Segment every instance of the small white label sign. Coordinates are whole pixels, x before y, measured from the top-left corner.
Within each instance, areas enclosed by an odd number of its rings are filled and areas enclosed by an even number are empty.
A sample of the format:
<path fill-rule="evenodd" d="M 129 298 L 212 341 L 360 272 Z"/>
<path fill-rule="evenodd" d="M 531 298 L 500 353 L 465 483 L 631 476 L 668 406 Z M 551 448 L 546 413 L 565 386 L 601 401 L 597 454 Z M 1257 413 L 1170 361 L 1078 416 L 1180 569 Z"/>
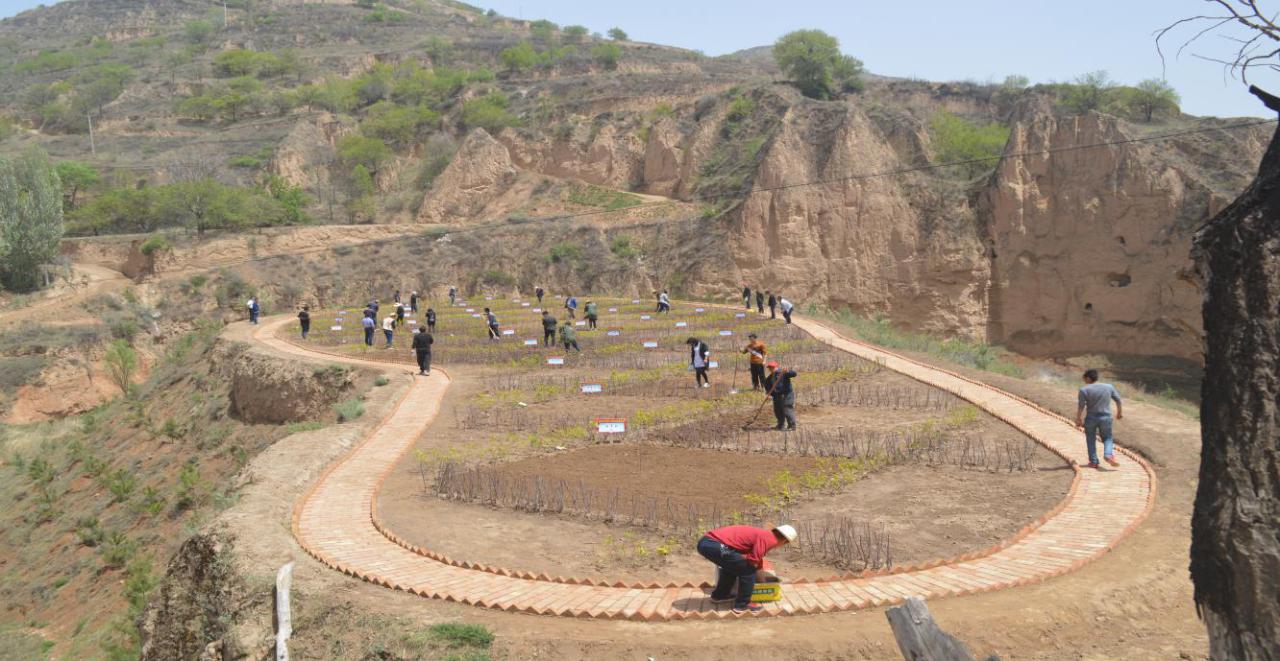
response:
<path fill-rule="evenodd" d="M 729 336 L 733 335 L 733 331 L 729 330 L 720 330 L 719 333 L 720 336 Z"/>
<path fill-rule="evenodd" d="M 675 323 L 675 327 L 680 328 L 687 327 L 687 322 L 680 321 Z"/>
<path fill-rule="evenodd" d="M 527 339 L 522 343 L 526 346 L 536 346 L 538 342 L 537 340 L 533 339 Z"/>
<path fill-rule="evenodd" d="M 331 326 L 330 330 L 333 331 L 340 331 L 343 329 L 342 326 Z"/>
<path fill-rule="evenodd" d="M 522 302 L 521 305 L 523 307 L 530 307 L 531 304 L 528 302 Z"/>
<path fill-rule="evenodd" d="M 535 312 L 542 312 L 542 309 L 540 308 L 533 308 L 532 311 Z"/>
<path fill-rule="evenodd" d="M 514 329 L 504 329 L 506 330 L 502 330 L 502 335 L 507 336 L 516 334 Z"/>
<path fill-rule="evenodd" d="M 611 307 L 607 309 L 610 312 L 616 312 L 619 310 L 615 307 Z"/>
<path fill-rule="evenodd" d="M 643 315 L 639 318 L 642 320 L 650 320 L 652 316 L 648 315 Z"/>
<path fill-rule="evenodd" d="M 610 336 L 618 336 L 620 335 L 620 331 L 616 330 L 609 330 L 611 331 L 607 331 L 607 335 Z"/>
<path fill-rule="evenodd" d="M 640 302 L 640 300 L 638 299 L 634 299 L 630 302 L 633 304 L 639 304 Z"/>
<path fill-rule="evenodd" d="M 410 325 L 416 325 L 418 322 L 415 320 L 414 320 L 411 319 L 406 322 Z"/>
<path fill-rule="evenodd" d="M 718 362 L 716 361 L 709 361 L 708 364 L 708 368 L 712 369 L 717 368 L 718 368 Z"/>
<path fill-rule="evenodd" d="M 741 312 L 735 314 L 735 317 L 741 319 L 741 318 L 745 318 L 745 313 L 741 313 Z"/>
<path fill-rule="evenodd" d="M 626 432 L 626 420 L 597 420 L 597 432 L 603 434 L 622 433 Z"/>
<path fill-rule="evenodd" d="M 659 344 L 655 341 L 643 341 L 643 348 L 657 348 Z"/>
<path fill-rule="evenodd" d="M 585 321 L 575 321 L 575 326 L 585 326 L 587 322 Z"/>
<path fill-rule="evenodd" d="M 581 384 L 581 393 L 598 393 L 602 392 L 602 384 Z"/>
<path fill-rule="evenodd" d="M 695 308 L 695 312 L 697 313 L 701 313 L 705 312 L 705 309 L 700 307 L 699 308 Z"/>
<path fill-rule="evenodd" d="M 547 365 L 564 365 L 565 361 L 564 357 L 551 357 L 547 359 Z"/>
<path fill-rule="evenodd" d="M 474 308 L 466 308 L 465 312 L 471 313 L 475 312 Z"/>

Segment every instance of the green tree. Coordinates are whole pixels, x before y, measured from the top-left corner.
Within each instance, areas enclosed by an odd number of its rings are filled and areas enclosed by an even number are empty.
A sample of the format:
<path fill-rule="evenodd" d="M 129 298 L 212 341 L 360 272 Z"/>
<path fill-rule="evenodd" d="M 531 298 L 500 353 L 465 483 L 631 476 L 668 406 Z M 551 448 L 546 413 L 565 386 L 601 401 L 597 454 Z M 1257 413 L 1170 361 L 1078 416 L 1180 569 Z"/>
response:
<path fill-rule="evenodd" d="M 629 37 L 625 31 L 618 27 L 614 27 L 607 31 L 607 34 L 609 38 L 615 41 L 627 41 Z"/>
<path fill-rule="evenodd" d="M 530 25 L 530 34 L 533 41 L 548 46 L 554 45 L 557 40 L 557 35 L 559 28 L 556 24 L 547 20 L 543 19 L 533 21 Z"/>
<path fill-rule="evenodd" d="M 205 20 L 195 20 L 187 23 L 184 27 L 184 37 L 189 43 L 200 46 L 206 45 L 213 39 L 216 29 L 212 22 Z"/>
<path fill-rule="evenodd" d="M 339 139 L 336 146 L 339 158 L 345 163 L 353 167 L 357 165 L 363 166 L 372 173 L 376 173 L 380 164 L 391 156 L 391 151 L 382 139 L 356 134 L 350 134 Z"/>
<path fill-rule="evenodd" d="M 1155 114 L 1175 114 L 1179 112 L 1180 96 L 1164 79 L 1149 79 L 1141 82 L 1137 85 L 1131 96 L 1131 105 L 1147 122 L 1151 122 Z"/>
<path fill-rule="evenodd" d="M 1062 100 L 1066 107 L 1077 114 L 1101 110 L 1108 99 L 1114 85 L 1106 71 L 1100 70 L 1079 76 L 1072 85 L 1067 86 Z"/>
<path fill-rule="evenodd" d="M 111 379 L 121 390 L 123 394 L 128 394 L 132 385 L 132 378 L 138 367 L 138 357 L 136 352 L 125 339 L 117 339 L 110 344 L 104 356 L 104 364 Z"/>
<path fill-rule="evenodd" d="M 604 42 L 596 44 L 591 50 L 592 58 L 598 63 L 607 69 L 611 70 L 616 69 L 619 60 L 622 54 L 622 50 L 617 44 Z"/>
<path fill-rule="evenodd" d="M 581 25 L 570 25 L 564 27 L 562 31 L 563 36 L 566 43 L 581 43 L 589 33 L 588 28 Z"/>
<path fill-rule="evenodd" d="M 805 96 L 822 99 L 831 97 L 834 92 L 840 89 L 853 91 L 861 88 L 862 63 L 854 58 L 841 54 L 837 38 L 819 30 L 798 30 L 780 37 L 773 47 L 773 55 L 776 63 Z"/>
<path fill-rule="evenodd" d="M 76 207 L 78 193 L 96 184 L 100 180 L 100 175 L 97 169 L 86 163 L 78 161 L 60 161 L 55 167 L 63 188 L 65 207 L 68 211 Z"/>
<path fill-rule="evenodd" d="M 208 177 L 167 185 L 162 189 L 158 199 L 156 212 L 189 229 L 194 229 L 198 235 L 209 229 L 224 229 L 248 226 L 260 209 L 251 202 L 251 195 L 245 190 L 224 185 Z"/>
<path fill-rule="evenodd" d="M 530 42 L 523 41 L 513 46 L 505 49 L 500 54 L 500 60 L 508 70 L 519 72 L 527 71 L 539 63 L 539 55 Z"/>
<path fill-rule="evenodd" d="M 47 263 L 57 254 L 59 242 L 64 232 L 63 219 L 62 186 L 55 169 L 44 152 L 32 149 L 11 160 L 0 156 L 0 283 L 13 290 L 23 292 L 34 290 L 40 285 L 39 267 Z"/>

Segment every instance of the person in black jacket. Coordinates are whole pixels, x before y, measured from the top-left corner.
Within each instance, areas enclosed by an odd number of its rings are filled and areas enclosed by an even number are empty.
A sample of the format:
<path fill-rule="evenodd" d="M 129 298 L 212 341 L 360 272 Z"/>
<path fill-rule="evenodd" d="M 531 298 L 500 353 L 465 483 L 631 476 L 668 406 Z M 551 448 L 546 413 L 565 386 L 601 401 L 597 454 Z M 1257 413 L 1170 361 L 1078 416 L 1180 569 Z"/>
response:
<path fill-rule="evenodd" d="M 500 327 L 496 316 L 489 307 L 484 308 L 484 313 L 488 329 L 488 336 L 490 340 L 498 340 L 500 337 Z"/>
<path fill-rule="evenodd" d="M 695 373 L 695 387 L 709 388 L 710 384 L 708 375 L 709 359 L 709 348 L 706 343 L 694 337 L 689 337 L 686 343 L 690 348 L 690 364 Z"/>
<path fill-rule="evenodd" d="M 763 291 L 757 290 L 755 297 L 757 309 L 759 314 L 763 314 L 763 312 L 765 301 L 765 295 Z"/>
<path fill-rule="evenodd" d="M 777 301 L 777 297 L 771 292 L 767 292 L 767 303 L 770 310 L 771 319 L 776 319 L 777 315 L 776 310 L 778 302 Z"/>
<path fill-rule="evenodd" d="M 303 340 L 307 339 L 309 333 L 311 320 L 310 319 L 309 306 L 304 304 L 297 316 L 299 320 L 301 329 L 301 336 Z"/>
<path fill-rule="evenodd" d="M 415 315 L 418 311 L 418 300 L 419 296 L 417 291 L 412 291 L 410 297 L 410 309 Z"/>
<path fill-rule="evenodd" d="M 540 286 L 535 288 L 535 295 L 540 306 L 542 302 L 545 294 L 544 289 Z"/>
<path fill-rule="evenodd" d="M 429 375 L 432 353 L 433 337 L 430 333 L 420 327 L 415 333 L 412 340 L 412 348 L 416 356 L 417 362 L 420 369 L 420 375 Z"/>
<path fill-rule="evenodd" d="M 557 319 L 550 315 L 549 311 L 544 310 L 542 314 L 542 324 L 544 331 L 544 338 L 543 342 L 545 347 L 551 347 L 556 344 Z"/>
<path fill-rule="evenodd" d="M 433 308 L 428 308 L 426 312 L 426 316 L 427 330 L 430 332 L 435 332 L 436 328 L 436 313 Z"/>
<path fill-rule="evenodd" d="M 397 326 L 403 326 L 405 322 L 405 306 L 400 303 L 396 303 L 395 308 L 395 317 Z"/>
<path fill-rule="evenodd" d="M 798 374 L 793 370 L 780 370 L 777 362 L 771 362 L 766 365 L 768 373 L 765 379 L 765 387 L 773 401 L 773 408 L 776 420 L 776 430 L 795 430 L 797 425 L 795 406 L 795 393 L 792 381 Z"/>
<path fill-rule="evenodd" d="M 750 310 L 752 306 L 752 291 L 750 287 L 744 284 L 744 288 L 742 294 L 744 301 L 745 309 Z"/>

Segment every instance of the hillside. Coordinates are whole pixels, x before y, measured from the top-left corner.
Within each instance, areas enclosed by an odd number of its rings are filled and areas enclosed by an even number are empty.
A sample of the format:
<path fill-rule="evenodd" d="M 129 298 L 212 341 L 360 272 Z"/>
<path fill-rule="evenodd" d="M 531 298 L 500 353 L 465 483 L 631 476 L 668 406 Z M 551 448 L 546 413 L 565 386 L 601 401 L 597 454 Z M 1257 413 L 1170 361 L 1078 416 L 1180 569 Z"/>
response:
<path fill-rule="evenodd" d="M 78 233 L 149 232 L 175 225 L 203 229 L 252 223 L 428 223 L 463 227 L 575 216 L 603 229 L 631 222 L 672 223 L 668 236 L 699 235 L 696 253 L 667 241 L 635 247 L 642 256 L 625 288 L 664 286 L 689 296 L 729 297 L 744 283 L 790 294 L 806 305 L 885 316 L 904 329 L 975 338 L 1039 356 L 1114 355 L 1117 365 L 1193 366 L 1200 356 L 1195 284 L 1187 277 L 1189 231 L 1238 192 L 1260 154 L 1267 127 L 1215 131 L 1234 122 L 1164 113 L 1149 120 L 1112 108 L 1081 111 L 1064 102 L 1069 87 L 936 83 L 865 76 L 865 90 L 826 101 L 805 98 L 785 82 L 763 47 L 712 59 L 695 52 L 598 36 L 544 22 L 508 19 L 462 4 L 430 0 L 379 2 L 229 2 L 225 27 L 220 3 L 172 0 L 156 3 L 74 0 L 0 21 L 0 110 L 14 121 L 0 153 L 37 143 L 56 158 L 90 162 L 103 176 L 75 201 L 71 224 Z M 1178 138 L 1003 161 L 997 166 L 908 170 L 961 158 L 966 132 L 993 130 L 996 154 L 1064 148 L 1202 128 L 1211 131 Z M 208 179 L 253 193 L 236 218 L 178 219 L 163 196 Z M 518 286 L 553 278 L 564 287 L 581 287 L 591 275 L 557 272 L 544 253 L 524 253 Z M 90 113 L 96 154 L 88 152 Z"/>

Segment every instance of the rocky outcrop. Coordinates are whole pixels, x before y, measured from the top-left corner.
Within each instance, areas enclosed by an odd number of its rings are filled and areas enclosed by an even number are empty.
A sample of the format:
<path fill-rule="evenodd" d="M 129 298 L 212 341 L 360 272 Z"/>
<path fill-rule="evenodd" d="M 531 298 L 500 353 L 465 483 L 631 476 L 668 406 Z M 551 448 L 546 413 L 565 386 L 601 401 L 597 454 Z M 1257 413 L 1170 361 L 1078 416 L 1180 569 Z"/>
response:
<path fill-rule="evenodd" d="M 1032 109 L 1016 122 L 1005 152 L 1029 155 L 1003 160 L 984 194 L 992 267 L 990 340 L 1023 352 L 1041 355 L 1100 353 L 1174 356 L 1198 362 L 1200 355 L 1199 293 L 1187 254 L 1193 227 L 1222 207 L 1226 200 L 1208 181 L 1208 173 L 1188 161 L 1178 143 L 1129 143 L 1071 151 L 1076 146 L 1120 142 L 1132 137 L 1117 119 L 1096 113 L 1058 118 L 1045 109 Z M 1246 137 L 1225 132 L 1212 139 L 1232 141 L 1241 160 L 1258 152 Z"/>
<path fill-rule="evenodd" d="M 422 202 L 417 218 L 419 223 L 461 223 L 478 218 L 490 204 L 499 199 L 514 183 L 518 174 L 507 148 L 483 129 L 475 129 L 466 137 L 450 163 L 436 179 Z"/>
<path fill-rule="evenodd" d="M 288 184 L 310 190 L 324 190 L 330 186 L 329 169 L 316 165 L 332 162 L 335 158 L 334 141 L 353 129 L 328 113 L 320 113 L 313 121 L 298 121 L 281 142 L 268 164 L 269 171 L 280 177 Z"/>
<path fill-rule="evenodd" d="M 727 219 L 738 276 L 735 280 L 785 293 L 802 305 L 810 302 L 867 313 L 885 313 L 903 325 L 920 330 L 982 337 L 986 323 L 987 265 L 981 241 L 973 223 L 947 223 L 936 217 L 955 210 L 919 206 L 907 195 L 912 186 L 929 186 L 928 181 L 887 177 L 852 179 L 850 175 L 902 168 L 896 152 L 857 107 L 797 100 L 784 116 L 778 133 L 768 146 L 753 183 L 756 188 L 770 189 L 812 181 L 834 181 L 829 184 L 788 188 L 752 194 Z"/>
<path fill-rule="evenodd" d="M 250 423 L 284 423 L 313 419 L 327 414 L 331 405 L 348 396 L 354 386 L 353 374 L 344 369 L 316 369 L 250 350 L 246 344 L 220 341 L 212 357 L 218 371 L 229 382 L 231 411 L 237 418 Z"/>
<path fill-rule="evenodd" d="M 509 150 L 514 164 L 523 169 L 535 171 L 544 175 L 578 180 L 610 188 L 629 189 L 644 166 L 644 144 L 617 122 L 610 121 L 606 115 L 593 120 L 581 121 L 562 140 L 551 136 L 530 136 L 508 128 L 497 137 Z"/>
<path fill-rule="evenodd" d="M 1276 132 L 1252 185 L 1200 231 L 1195 240 L 1195 260 L 1206 285 L 1203 306 L 1205 365 L 1201 414 L 1202 440 L 1200 471 L 1192 523 L 1191 568 L 1197 609 L 1208 628 L 1212 659 L 1270 661 L 1280 658 L 1280 601 L 1276 600 L 1280 576 L 1280 434 L 1280 383 L 1280 273 L 1275 255 L 1280 248 L 1280 131 Z"/>

